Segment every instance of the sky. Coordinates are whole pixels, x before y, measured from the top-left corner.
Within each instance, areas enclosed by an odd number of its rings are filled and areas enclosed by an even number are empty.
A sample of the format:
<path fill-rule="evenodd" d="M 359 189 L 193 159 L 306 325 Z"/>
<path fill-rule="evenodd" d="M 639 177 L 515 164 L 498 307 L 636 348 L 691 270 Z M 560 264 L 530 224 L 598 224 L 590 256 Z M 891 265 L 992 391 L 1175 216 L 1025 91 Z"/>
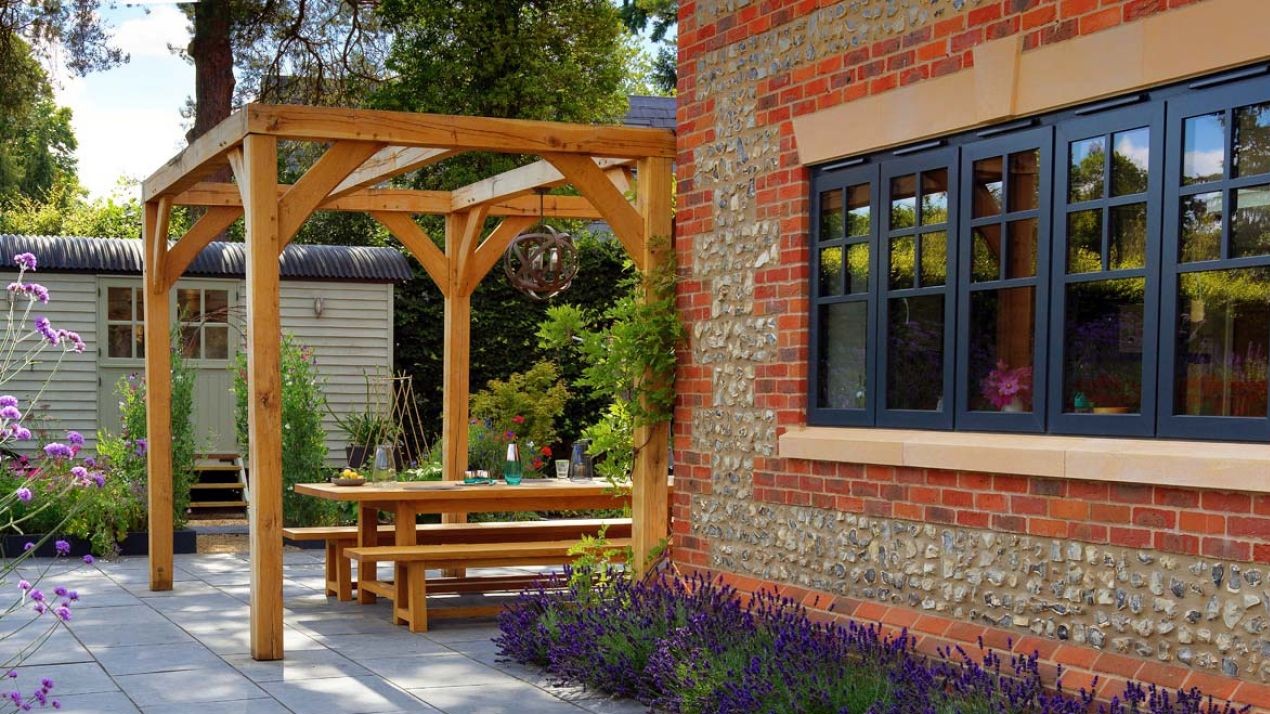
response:
<path fill-rule="evenodd" d="M 189 39 L 187 20 L 176 5 L 155 3 L 144 6 L 120 7 L 103 11 L 104 18 L 114 27 L 115 44 L 132 59 L 120 67 L 79 78 L 53 68 L 59 104 L 73 109 L 73 125 L 79 145 L 77 153 L 80 181 L 94 198 L 111 195 L 119 178 L 144 179 L 181 149 L 187 123 L 179 113 L 193 89 L 193 67 L 169 51 L 168 44 L 184 47 Z"/>

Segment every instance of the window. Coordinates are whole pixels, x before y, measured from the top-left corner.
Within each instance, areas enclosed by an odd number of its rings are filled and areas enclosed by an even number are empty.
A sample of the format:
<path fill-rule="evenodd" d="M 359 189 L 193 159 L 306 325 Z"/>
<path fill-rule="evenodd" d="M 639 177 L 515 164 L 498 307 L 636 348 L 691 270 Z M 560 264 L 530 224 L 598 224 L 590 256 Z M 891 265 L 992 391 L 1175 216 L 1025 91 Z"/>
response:
<path fill-rule="evenodd" d="M 229 358 L 229 290 L 195 287 L 179 287 L 176 291 L 177 313 L 181 324 L 182 346 L 183 355 L 190 359 L 224 360 Z"/>
<path fill-rule="evenodd" d="M 1088 434 L 1270 440 L 1270 78 L 1262 67 L 1147 92 L 829 165 L 813 170 L 809 424 L 901 426 Z"/>
<path fill-rule="evenodd" d="M 118 359 L 144 359 L 144 290 L 140 287 L 113 285 L 106 286 L 106 357 Z"/>

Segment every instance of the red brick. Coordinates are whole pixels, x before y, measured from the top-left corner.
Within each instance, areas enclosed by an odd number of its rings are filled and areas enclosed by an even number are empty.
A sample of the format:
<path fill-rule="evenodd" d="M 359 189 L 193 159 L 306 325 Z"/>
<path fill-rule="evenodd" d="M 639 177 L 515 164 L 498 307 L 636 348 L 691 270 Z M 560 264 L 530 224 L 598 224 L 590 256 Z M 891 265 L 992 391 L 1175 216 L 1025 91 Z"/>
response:
<path fill-rule="evenodd" d="M 1225 516 L 1195 511 L 1184 511 L 1179 514 L 1179 529 L 1185 532 L 1205 534 L 1224 534 L 1226 531 Z"/>
<path fill-rule="evenodd" d="M 975 510 L 959 510 L 957 513 L 957 523 L 968 527 L 987 528 L 990 526 L 991 514 L 986 512 Z"/>
<path fill-rule="evenodd" d="M 1027 493 L 1029 480 L 1025 477 L 1006 475 L 996 475 L 993 480 L 993 488 L 998 491 L 1021 493 Z"/>
<path fill-rule="evenodd" d="M 1143 548 L 1150 547 L 1152 543 L 1152 532 L 1148 530 L 1131 528 L 1114 527 L 1110 529 L 1110 536 L 1111 542 L 1127 547 L 1138 548 Z"/>
<path fill-rule="evenodd" d="M 1154 504 L 1182 508 L 1193 508 L 1199 506 L 1199 493 L 1193 490 L 1156 487 L 1154 497 Z"/>
<path fill-rule="evenodd" d="M 1192 555 L 1198 555 L 1200 551 L 1200 540 L 1198 536 L 1166 532 L 1156 532 L 1154 536 L 1154 546 L 1157 550 Z"/>
<path fill-rule="evenodd" d="M 909 503 L 893 503 L 893 516 L 897 518 L 916 521 L 921 521 L 924 516 L 924 507 Z"/>
<path fill-rule="evenodd" d="M 1098 6 L 1098 0 L 1063 0 L 1060 6 L 1060 14 L 1063 19 L 1075 17 L 1086 14 L 1095 10 Z"/>
<path fill-rule="evenodd" d="M 1081 481 L 1071 481 L 1068 485 L 1068 496 L 1073 499 L 1079 499 L 1088 501 L 1103 500 L 1107 500 L 1109 496 L 1109 489 L 1108 484 L 1103 482 Z"/>
<path fill-rule="evenodd" d="M 1165 8 L 1165 0 L 1131 0 L 1125 4 L 1123 11 L 1123 21 L 1128 22 L 1145 17 L 1160 11 Z"/>
<path fill-rule="evenodd" d="M 1270 685 L 1246 681 L 1239 686 L 1238 690 L 1234 693 L 1233 698 L 1240 704 L 1250 705 L 1263 711 L 1270 711 Z"/>
<path fill-rule="evenodd" d="M 974 494 L 968 491 L 964 491 L 945 489 L 942 493 L 942 504 L 955 507 L 970 507 L 974 505 Z"/>
<path fill-rule="evenodd" d="M 1054 5 L 1047 5 L 1028 12 L 1023 15 L 1021 19 L 1021 26 L 1023 30 L 1035 28 L 1054 21 L 1057 16 L 1057 7 Z"/>
<path fill-rule="evenodd" d="M 1270 540 L 1270 518 L 1232 516 L 1227 519 L 1227 533 L 1232 536 L 1246 536 L 1264 540 Z"/>
<path fill-rule="evenodd" d="M 1252 551 L 1250 543 L 1220 538 L 1207 537 L 1201 541 L 1201 552 L 1204 556 L 1237 560 L 1249 560 Z"/>
<path fill-rule="evenodd" d="M 1130 507 L 1111 504 L 1105 504 L 1095 503 L 1091 505 L 1091 519 L 1095 521 L 1111 523 L 1127 523 L 1130 521 L 1131 513 Z"/>
<path fill-rule="evenodd" d="M 1254 512 L 1259 515 L 1270 516 L 1270 496 L 1266 495 L 1260 495 L 1256 497 L 1254 505 Z"/>
<path fill-rule="evenodd" d="M 982 29 L 972 29 L 954 36 L 950 39 L 950 51 L 954 53 L 961 53 L 979 44 L 983 41 L 984 35 Z"/>
<path fill-rule="evenodd" d="M 1088 15 L 1082 16 L 1079 21 L 1079 31 L 1081 35 L 1089 34 L 1121 24 L 1122 14 L 1121 8 L 1112 7 Z"/>
<path fill-rule="evenodd" d="M 1154 489 L 1150 486 L 1135 484 L 1124 484 L 1118 483 L 1111 486 L 1111 500 L 1124 503 L 1145 504 L 1152 503 Z"/>
<path fill-rule="evenodd" d="M 1176 512 L 1157 508 L 1143 508 L 1139 507 L 1134 509 L 1133 514 L 1133 523 L 1140 526 L 1156 528 L 1166 528 L 1171 529 L 1175 526 L 1177 517 Z"/>
<path fill-rule="evenodd" d="M 1010 502 L 1010 511 L 1015 514 L 1032 515 L 1046 515 L 1048 512 L 1048 499 L 1029 496 L 1012 496 Z"/>
<path fill-rule="evenodd" d="M 1130 679 L 1134 678 L 1143 665 L 1143 661 L 1139 659 L 1109 652 L 1103 652 L 1096 662 L 1094 667 L 1096 671 L 1118 675 Z"/>
<path fill-rule="evenodd" d="M 1004 511 L 1007 506 L 1008 500 L 1005 495 L 993 493 L 981 493 L 976 495 L 975 503 L 976 507 L 982 510 L 997 512 Z"/>
<path fill-rule="evenodd" d="M 992 516 L 992 527 L 997 530 L 1021 533 L 1026 531 L 1026 521 L 1025 517 L 1002 514 L 999 513 Z"/>
<path fill-rule="evenodd" d="M 1249 513 L 1252 509 L 1252 499 L 1250 494 L 1238 492 L 1206 491 L 1202 495 L 1202 504 L 1204 509 L 1214 511 L 1220 511 L 1232 513 Z"/>
<path fill-rule="evenodd" d="M 1062 496 L 1066 495 L 1066 482 L 1058 479 L 1051 479 L 1037 478 L 1032 480 L 1030 487 L 1030 492 L 1035 495 L 1052 496 Z"/>
<path fill-rule="evenodd" d="M 929 61 L 945 57 L 948 53 L 948 43 L 947 39 L 939 39 L 923 45 L 917 49 L 916 54 L 917 60 L 922 62 Z"/>
<path fill-rule="evenodd" d="M 1049 514 L 1053 517 L 1076 521 L 1086 520 L 1089 516 L 1089 503 L 1080 500 L 1069 498 L 1051 500 L 1049 507 Z"/>
<path fill-rule="evenodd" d="M 968 15 L 968 23 L 970 27 L 974 27 L 990 23 L 998 19 L 1002 16 L 1002 7 L 994 2 L 993 4 L 973 10 Z"/>
<path fill-rule="evenodd" d="M 1030 518 L 1028 521 L 1028 532 L 1034 535 L 1059 538 L 1066 537 L 1068 531 L 1067 522 L 1042 518 Z"/>

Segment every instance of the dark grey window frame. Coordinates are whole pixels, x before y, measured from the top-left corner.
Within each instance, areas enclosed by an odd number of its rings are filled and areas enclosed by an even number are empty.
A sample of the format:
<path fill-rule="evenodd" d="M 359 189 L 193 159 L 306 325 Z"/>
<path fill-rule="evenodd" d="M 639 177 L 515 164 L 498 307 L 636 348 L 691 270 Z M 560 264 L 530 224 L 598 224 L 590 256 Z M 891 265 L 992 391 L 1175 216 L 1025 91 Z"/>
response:
<path fill-rule="evenodd" d="M 1119 436 L 1258 441 L 1270 441 L 1270 418 L 1173 415 L 1178 291 L 1178 275 L 1188 271 L 1270 265 L 1270 256 L 1231 258 L 1224 250 L 1229 241 L 1229 215 L 1224 222 L 1221 260 L 1178 264 L 1178 197 L 1199 190 L 1180 186 L 1181 123 L 1185 117 L 1214 112 L 1270 101 L 1270 64 L 1258 65 L 1031 118 L 817 167 L 811 169 L 811 285 L 807 420 L 810 425 L 900 427 Z M 1113 272 L 1066 275 L 1067 154 L 1069 141 L 1141 127 L 1151 126 L 1147 192 L 1137 200 L 1147 203 L 1147 264 L 1134 274 L 1145 278 L 1143 342 L 1143 392 L 1138 414 L 1081 414 L 1062 411 L 1062 374 L 1065 286 L 1070 283 L 1119 275 Z M 886 409 L 886 313 L 888 296 L 905 293 L 889 289 L 888 177 L 912 172 L 918 166 L 949 168 L 948 266 L 945 287 L 944 401 L 940 411 L 915 412 Z M 1043 172 L 1038 217 L 1037 275 L 1031 282 L 1015 279 L 971 284 L 971 228 L 984 220 L 971 218 L 969 180 L 974 159 L 1003 154 L 1030 146 L 1041 150 Z M 967 372 L 970 293 L 979 290 L 1017 285 L 1036 285 L 1036 303 L 1032 413 L 1002 413 L 971 410 Z M 869 293 L 845 298 L 818 295 L 819 200 L 822 191 L 866 180 L 872 185 Z M 860 409 L 830 409 L 819 405 L 820 306 L 844 299 L 863 301 L 868 306 L 867 405 Z M 1245 186 L 1270 184 L 1270 173 L 1231 178 L 1231 128 L 1226 135 L 1227 164 L 1222 180 L 1202 186 L 1203 191 L 1223 190 L 1229 214 L 1231 190 Z M 1088 207 L 1116 204 L 1108 194 L 1105 201 L 1090 201 Z M 1104 220 L 1104 252 L 1109 227 Z M 1108 146 L 1108 163 L 1115 150 Z"/>

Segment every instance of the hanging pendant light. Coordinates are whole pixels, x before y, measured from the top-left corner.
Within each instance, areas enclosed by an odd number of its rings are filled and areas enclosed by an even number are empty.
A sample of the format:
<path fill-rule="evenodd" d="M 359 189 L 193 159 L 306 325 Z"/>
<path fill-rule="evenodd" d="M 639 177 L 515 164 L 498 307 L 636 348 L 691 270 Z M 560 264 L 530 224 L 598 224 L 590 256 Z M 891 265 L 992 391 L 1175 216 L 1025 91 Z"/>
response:
<path fill-rule="evenodd" d="M 519 234 L 511 241 L 505 254 L 504 267 L 508 279 L 517 290 L 537 300 L 546 300 L 562 292 L 570 286 L 579 269 L 577 250 L 570 235 L 556 230 L 545 222 L 544 197 L 548 189 L 538 189 L 540 200 L 540 223 L 529 231 Z"/>

